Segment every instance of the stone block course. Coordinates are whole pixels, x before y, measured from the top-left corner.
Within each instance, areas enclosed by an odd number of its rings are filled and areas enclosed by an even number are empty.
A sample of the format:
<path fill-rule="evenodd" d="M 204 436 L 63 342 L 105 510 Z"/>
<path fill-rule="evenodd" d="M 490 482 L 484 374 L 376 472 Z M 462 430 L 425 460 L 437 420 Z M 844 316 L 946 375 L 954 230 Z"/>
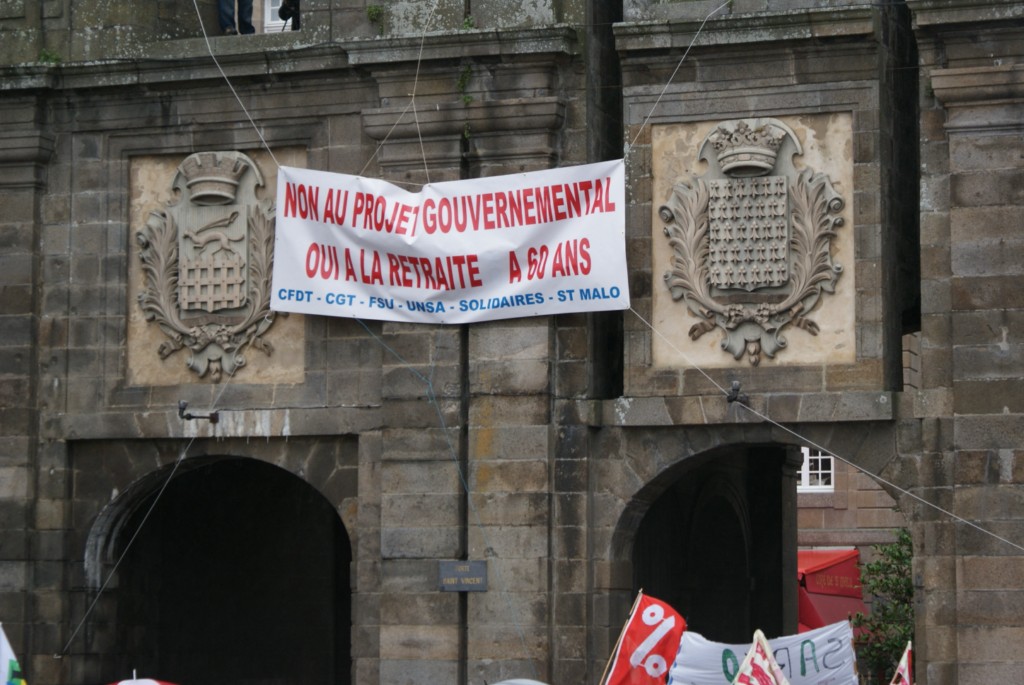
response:
<path fill-rule="evenodd" d="M 428 625 L 381 625 L 381 644 L 382 675 L 385 675 L 385 668 L 390 660 L 415 660 L 409 667 L 417 663 L 422 667 L 432 661 L 457 658 L 457 626 L 450 624 L 435 623 Z M 421 671 L 413 682 L 420 682 L 424 675 Z M 396 683 L 407 682 L 400 678 L 387 681 Z M 452 682 L 445 678 L 433 682 Z"/>
<path fill-rule="evenodd" d="M 29 373 L 31 370 L 30 365 L 33 358 L 32 351 L 32 347 L 26 344 L 19 345 L 8 345 L 4 346 L 4 354 L 2 359 L 0 359 L 0 376 L 5 377 L 16 377 L 20 375 Z M 12 406 L 25 406 L 20 403 L 26 396 L 22 396 Z M 30 341 L 16 341 L 26 343 Z"/>
<path fill-rule="evenodd" d="M 995 275 L 993 276 L 975 276 L 955 277 L 950 281 L 951 289 L 952 308 L 956 311 L 965 310 L 996 309 L 1024 309 L 1024 300 L 1017 285 L 1020 279 L 1015 276 Z"/>
<path fill-rule="evenodd" d="M 469 548 L 471 556 L 495 555 L 500 558 L 542 558 L 546 556 L 547 543 L 546 526 L 528 526 L 506 525 L 504 526 L 478 526 L 469 530 Z"/>
<path fill-rule="evenodd" d="M 1020 416 L 1012 414 L 965 416 L 958 417 L 955 422 L 955 438 L 959 446 L 963 449 L 989 449 L 1014 448 L 1022 444 L 1021 440 L 1023 427 L 1019 424 Z"/>
<path fill-rule="evenodd" d="M 470 365 L 469 378 L 471 391 L 477 394 L 504 394 L 513 389 L 517 393 L 540 393 L 546 391 L 550 383 L 550 363 L 545 359 L 528 359 L 497 362 L 479 362 Z"/>
<path fill-rule="evenodd" d="M 1019 510 L 1024 501 L 1024 489 L 1014 485 L 1000 485 L 984 487 L 980 485 L 968 486 L 958 486 L 955 491 L 955 504 L 960 515 L 969 520 L 1012 520 L 1014 512 Z"/>
<path fill-rule="evenodd" d="M 471 490 L 477 492 L 546 492 L 548 483 L 548 466 L 546 461 L 511 460 L 476 460 L 471 464 L 468 478 Z"/>
<path fill-rule="evenodd" d="M 471 327 L 469 335 L 469 351 L 474 360 L 481 362 L 492 360 L 508 361 L 513 360 L 548 360 L 550 353 L 550 333 L 548 327 L 526 320 L 513 319 L 509 321 L 493 322 Z"/>
<path fill-rule="evenodd" d="M 998 454 L 992 450 L 960 450 L 955 455 L 955 470 L 954 474 L 955 482 L 962 485 L 992 483 L 999 483 L 1001 467 Z"/>
<path fill-rule="evenodd" d="M 1024 532 L 1024 526 L 1016 520 L 1010 520 L 993 517 L 986 519 L 982 530 L 971 528 L 964 531 L 959 535 L 957 543 L 957 551 L 965 555 L 1011 556 L 1016 555 L 1020 552 L 1002 540 L 1014 540 Z M 998 511 L 998 502 L 994 508 Z"/>
<path fill-rule="evenodd" d="M 422 398 L 402 400 L 391 398 L 386 398 L 381 408 L 381 415 L 380 419 L 383 425 L 399 425 L 411 428 L 437 428 L 443 425 L 452 428 L 457 427 L 459 423 L 458 407 L 454 401 L 442 396 L 431 402 Z"/>
<path fill-rule="evenodd" d="M 382 594 L 380 601 L 380 617 L 382 626 L 400 625 L 409 625 L 426 616 L 433 616 L 438 623 L 453 622 L 458 609 L 458 598 L 457 593 L 449 593 L 433 592 L 418 594 L 405 592 L 401 593 L 389 593 Z"/>
<path fill-rule="evenodd" d="M 1017 169 L 1002 171 L 989 169 L 983 172 L 970 173 L 964 172 L 951 175 L 949 191 L 952 207 L 1007 206 L 1019 206 L 1024 203 L 1024 187 L 1021 183 L 1021 170 Z"/>
<path fill-rule="evenodd" d="M 419 429 L 390 428 L 384 430 L 384 443 L 385 447 L 381 456 L 381 460 L 396 461 L 420 460 L 435 461 L 441 459 L 446 455 L 453 459 L 456 455 L 452 451 L 457 440 L 458 427 L 450 427 L 446 430 L 439 427 L 435 428 Z"/>
<path fill-rule="evenodd" d="M 433 387 L 433 395 L 443 395 L 452 393 L 459 386 L 461 370 L 456 365 L 430 366 L 420 366 L 408 365 L 384 371 L 382 375 L 382 394 L 388 398 L 404 399 L 428 397 Z"/>
<path fill-rule="evenodd" d="M 420 558 L 451 558 L 458 555 L 460 548 L 458 528 L 400 527 L 402 528 L 382 528 L 381 533 L 381 556 L 385 559 Z"/>
<path fill-rule="evenodd" d="M 21 314 L 30 314 L 32 310 L 32 299 L 26 300 L 25 296 L 32 292 L 27 288 L 23 289 L 15 286 L 10 288 L 0 287 L 0 310 L 6 313 L 0 317 L 0 347 L 16 347 L 32 341 L 32 335 L 35 329 L 36 320 L 31 316 Z M 0 389 L 0 397 L 15 394 L 11 388 Z M 6 302 L 10 302 L 10 307 L 6 306 Z M 20 394 L 23 398 L 28 395 Z"/>
<path fill-rule="evenodd" d="M 981 685 L 1002 680 L 1011 682 L 1018 672 L 1014 663 L 998 663 L 986 662 L 984 663 L 968 663 L 960 664 L 957 672 L 958 682 L 968 685 Z"/>
<path fill-rule="evenodd" d="M 481 396 L 473 398 L 470 410 L 469 422 L 471 427 L 480 425 L 489 426 L 516 425 L 526 426 L 535 425 L 545 425 L 549 417 L 549 411 L 548 400 L 542 396 L 526 396 L 520 397 L 498 396 Z"/>
<path fill-rule="evenodd" d="M 485 602 L 490 606 L 508 592 L 529 597 L 539 593 L 544 593 L 548 588 L 549 560 L 535 557 L 515 557 L 511 558 L 495 557 L 487 557 L 489 584 L 491 595 L 482 598 L 478 597 L 473 601 Z M 474 559 L 481 558 L 481 555 L 473 554 L 470 558 Z"/>
<path fill-rule="evenodd" d="M 958 635 L 958 651 L 961 659 L 960 663 L 983 662 L 1005 662 L 1012 661 L 1017 655 L 1020 644 L 1024 644 L 1024 629 L 1018 626 L 996 627 L 969 626 L 961 629 Z"/>
<path fill-rule="evenodd" d="M 385 367 L 410 365 L 421 366 L 432 364 L 453 364 L 458 362 L 459 338 L 457 330 L 453 328 L 435 328 L 406 324 L 383 323 L 382 339 L 387 348 L 383 360 Z"/>
<path fill-rule="evenodd" d="M 498 458 L 503 460 L 518 459 L 534 460 L 549 453 L 550 431 L 546 425 L 511 425 L 504 427 L 482 427 L 470 429 L 469 450 L 469 459 L 478 460 Z"/>
<path fill-rule="evenodd" d="M 505 624 L 493 622 L 471 632 L 468 646 L 470 658 L 487 660 L 504 658 L 513 647 L 521 658 L 535 658 L 543 655 L 546 650 L 546 641 L 530 623 L 513 623 Z"/>
<path fill-rule="evenodd" d="M 423 526 L 452 526 L 458 524 L 459 504 L 458 496 L 451 494 L 428 494 L 419 493 L 410 495 L 383 495 L 381 506 L 381 525 L 387 528 L 397 528 L 410 525 Z"/>
<path fill-rule="evenodd" d="M 19 597 L 23 595 L 24 590 L 26 586 L 26 575 L 27 569 L 23 559 L 21 560 L 0 560 L 0 593 L 18 593 Z"/>
<path fill-rule="evenodd" d="M 436 461 L 434 462 L 412 462 L 400 463 L 390 462 L 383 464 L 380 470 L 381 486 L 384 492 L 399 493 L 452 493 L 460 491 L 461 487 L 458 482 L 456 465 L 449 461 Z"/>
<path fill-rule="evenodd" d="M 1013 340 L 1017 340 L 1024 331 L 1024 311 L 1003 309 L 992 309 L 988 310 L 971 310 L 954 313 L 951 317 L 952 329 L 951 342 L 955 345 L 983 345 L 1004 346 Z"/>
<path fill-rule="evenodd" d="M 22 466 L 0 466 L 0 501 L 5 500 L 17 501 L 27 499 L 29 494 L 30 476 L 30 470 Z"/>
<path fill-rule="evenodd" d="M 495 525 L 510 521 L 523 525 L 534 525 L 545 524 L 549 517 L 547 502 L 549 496 L 544 492 L 530 492 L 524 493 L 513 492 L 509 493 L 498 493 L 476 494 L 472 496 L 472 516 L 474 523 L 486 525 Z"/>
<path fill-rule="evenodd" d="M 502 588 L 489 588 L 488 592 L 467 593 L 467 601 L 469 617 L 474 624 L 485 624 L 491 621 L 496 624 L 519 624 L 525 626 L 543 625 L 550 610 L 550 596 L 541 589 L 537 592 L 509 591 Z M 483 658 L 482 654 L 477 654 L 477 658 Z M 499 630 L 505 630 L 504 626 Z"/>
<path fill-rule="evenodd" d="M 586 492 L 587 482 L 588 484 L 587 463 L 585 459 L 578 460 L 559 460 L 555 463 L 553 476 L 554 480 L 553 484 L 555 492 L 561 493 L 570 492 Z"/>
<path fill-rule="evenodd" d="M 554 510 L 554 519 L 560 526 L 573 527 L 583 526 L 587 511 L 587 502 L 585 493 L 575 494 L 558 493 L 554 498 L 553 504 Z"/>
<path fill-rule="evenodd" d="M 1021 156 L 1024 152 L 1024 143 L 1019 136 L 1008 131 L 1004 134 L 980 137 L 969 137 L 961 135 L 951 136 L 949 143 L 949 160 L 952 168 L 960 173 L 973 171 L 984 173 L 999 169 L 1007 169 L 1011 174 L 1019 172 Z"/>
<path fill-rule="evenodd" d="M 1019 556 L 982 557 L 965 557 L 958 562 L 961 587 L 967 592 L 987 592 L 996 597 L 1005 595 L 1009 601 L 1021 601 L 1020 592 L 1015 589 L 1019 587 L 1021 569 Z"/>

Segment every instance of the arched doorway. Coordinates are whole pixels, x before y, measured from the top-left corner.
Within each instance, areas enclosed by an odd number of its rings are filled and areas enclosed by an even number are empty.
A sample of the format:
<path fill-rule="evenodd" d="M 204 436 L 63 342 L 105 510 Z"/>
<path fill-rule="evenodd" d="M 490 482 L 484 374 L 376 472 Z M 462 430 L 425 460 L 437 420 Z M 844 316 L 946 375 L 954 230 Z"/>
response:
<path fill-rule="evenodd" d="M 119 568 L 116 592 L 116 657 L 107 678 L 115 681 L 136 669 L 139 674 L 187 685 L 332 685 L 350 683 L 351 601 L 349 585 L 351 544 L 335 509 L 316 489 L 282 469 L 253 459 L 222 458 L 177 474 L 163 492 L 144 525 L 139 527 L 157 493 L 151 493 L 120 529 L 118 553 L 138 531 Z"/>
<path fill-rule="evenodd" d="M 637 529 L 633 547 L 634 590 L 640 589 L 671 604 L 685 616 L 690 629 L 712 640 L 733 643 L 749 642 L 755 627 L 772 636 L 796 631 L 796 498 L 794 474 L 799 452 L 785 446 L 731 446 L 685 460 L 661 476 L 660 493 L 650 504 Z"/>

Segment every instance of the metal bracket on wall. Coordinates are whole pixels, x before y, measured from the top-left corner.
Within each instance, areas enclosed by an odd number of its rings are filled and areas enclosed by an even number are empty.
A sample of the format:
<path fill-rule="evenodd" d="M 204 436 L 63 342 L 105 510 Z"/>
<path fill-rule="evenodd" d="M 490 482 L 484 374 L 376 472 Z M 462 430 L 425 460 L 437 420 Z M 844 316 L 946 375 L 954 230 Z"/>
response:
<path fill-rule="evenodd" d="M 194 414 L 187 412 L 188 402 L 183 400 L 179 400 L 178 405 L 178 412 L 179 418 L 185 420 L 204 419 L 208 420 L 211 424 L 217 424 L 219 420 L 219 413 L 216 411 L 210 412 L 209 414 L 203 415 Z"/>
<path fill-rule="evenodd" d="M 745 406 L 749 406 L 749 399 L 748 395 L 740 393 L 741 383 L 738 381 L 734 380 L 731 385 L 731 389 L 728 393 L 726 398 L 729 403 L 737 402 Z"/>

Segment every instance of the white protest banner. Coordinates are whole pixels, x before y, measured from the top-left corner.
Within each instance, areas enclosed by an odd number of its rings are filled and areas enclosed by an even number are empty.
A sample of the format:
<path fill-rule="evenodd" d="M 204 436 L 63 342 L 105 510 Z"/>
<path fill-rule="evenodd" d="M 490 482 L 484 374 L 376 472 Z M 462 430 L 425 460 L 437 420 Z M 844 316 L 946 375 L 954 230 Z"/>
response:
<path fill-rule="evenodd" d="M 858 685 L 852 629 L 847 621 L 840 621 L 821 628 L 796 635 L 784 636 L 768 640 L 774 658 L 791 685 Z M 737 675 L 741 661 L 751 648 L 750 644 L 727 644 L 710 641 L 689 629 L 683 634 L 678 652 L 669 672 L 669 685 L 729 685 Z"/>
<path fill-rule="evenodd" d="M 278 311 L 395 321 L 455 324 L 514 317 L 626 309 L 629 305 L 625 252 L 624 166 L 622 160 L 543 171 L 426 185 L 416 194 L 383 181 L 320 171 L 283 167 L 279 170 L 271 308 Z"/>

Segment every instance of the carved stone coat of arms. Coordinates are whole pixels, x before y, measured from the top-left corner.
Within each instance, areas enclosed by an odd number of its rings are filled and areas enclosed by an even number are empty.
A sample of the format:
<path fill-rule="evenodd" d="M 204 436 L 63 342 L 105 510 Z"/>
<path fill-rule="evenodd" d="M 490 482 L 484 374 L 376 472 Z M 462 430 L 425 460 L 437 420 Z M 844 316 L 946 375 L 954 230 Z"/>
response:
<path fill-rule="evenodd" d="M 232 375 L 246 363 L 244 351 L 249 345 L 269 355 L 273 347 L 262 337 L 274 321 L 269 295 L 274 229 L 274 202 L 256 198 L 256 189 L 264 184 L 261 173 L 252 160 L 240 152 L 202 152 L 191 155 L 180 164 L 172 184 L 176 199 L 150 214 L 145 226 L 136 235 L 145 283 L 138 300 L 147 320 L 156 323 L 168 338 L 157 351 L 162 360 L 186 347 L 190 353 L 185 363 L 196 375 L 219 381 L 224 373 Z"/>
<path fill-rule="evenodd" d="M 764 354 L 772 358 L 788 344 L 782 331 L 791 324 L 817 336 L 818 326 L 809 316 L 825 293 L 833 293 L 843 267 L 833 261 L 831 244 L 843 220 L 840 214 L 845 204 L 826 175 L 807 168 L 797 170 L 792 160 L 803 153 L 798 138 L 786 124 L 773 118 L 730 120 L 715 126 L 700 145 L 698 156 L 709 164 L 707 173 L 675 183 L 659 213 L 672 253 L 671 268 L 663 277 L 674 300 L 681 301 L 698 320 L 688 331 L 693 341 L 716 328 L 722 333 L 721 348 L 738 360 L 745 355 L 750 364 L 757 365 Z"/>

